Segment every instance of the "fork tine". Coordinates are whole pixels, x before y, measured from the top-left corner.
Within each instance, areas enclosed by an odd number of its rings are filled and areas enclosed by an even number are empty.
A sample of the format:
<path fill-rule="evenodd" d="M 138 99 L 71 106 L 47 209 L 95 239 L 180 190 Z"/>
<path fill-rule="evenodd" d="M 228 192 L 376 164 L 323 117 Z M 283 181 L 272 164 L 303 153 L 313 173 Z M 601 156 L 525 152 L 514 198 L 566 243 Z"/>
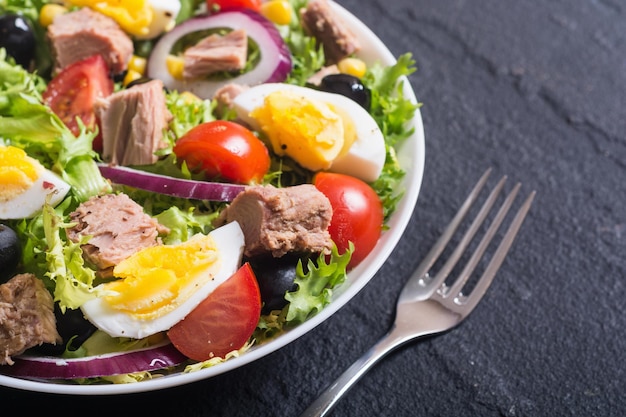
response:
<path fill-rule="evenodd" d="M 531 206 L 536 193 L 534 190 L 528 196 L 516 214 L 507 231 L 490 261 L 487 267 L 470 294 L 465 299 L 465 315 L 469 314 L 479 302 L 490 285 L 496 273 L 502 264 Z"/>
<path fill-rule="evenodd" d="M 429 270 L 430 270 L 445 248 L 451 238 L 454 234 L 480 193 L 493 169 L 490 168 L 485 171 L 464 202 L 452 220 L 448 225 L 442 234 L 423 259 L 413 274 L 410 281 L 414 284 L 418 284 L 420 280 L 425 279 Z"/>
<path fill-rule="evenodd" d="M 445 289 L 444 296 L 459 294 L 481 259 L 494 236 L 512 205 L 522 184 L 518 183 L 516 185 L 504 201 L 482 239 L 464 268 L 455 281 L 450 287 Z"/>
<path fill-rule="evenodd" d="M 481 225 L 489 213 L 502 189 L 507 178 L 505 175 L 493 189 L 481 207 L 479 212 L 464 235 L 463 236 L 446 262 L 433 279 L 430 284 L 433 288 L 438 289 L 442 286 L 444 282 L 465 251 L 467 247 L 472 240 Z"/>

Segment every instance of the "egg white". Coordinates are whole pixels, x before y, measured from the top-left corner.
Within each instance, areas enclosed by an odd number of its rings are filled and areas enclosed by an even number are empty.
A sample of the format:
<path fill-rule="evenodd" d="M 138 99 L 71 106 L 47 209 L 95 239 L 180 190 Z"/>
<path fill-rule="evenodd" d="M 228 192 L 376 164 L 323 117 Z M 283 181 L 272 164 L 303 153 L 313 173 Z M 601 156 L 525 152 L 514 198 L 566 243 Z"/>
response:
<path fill-rule="evenodd" d="M 175 309 L 159 317 L 152 319 L 141 319 L 121 311 L 113 309 L 103 298 L 96 298 L 88 301 L 81 306 L 81 310 L 86 318 L 101 330 L 114 337 L 143 338 L 159 332 L 168 330 L 187 315 L 221 284 L 236 272 L 241 264 L 244 245 L 244 236 L 240 226 L 237 222 L 231 222 L 208 233 L 215 240 L 221 261 L 221 266 L 214 278 L 198 289 L 185 301 Z"/>
<path fill-rule="evenodd" d="M 54 206 L 60 202 L 67 194 L 71 187 L 66 183 L 57 175 L 42 167 L 38 171 L 38 177 L 33 183 L 31 187 L 24 192 L 15 196 L 8 201 L 0 202 L 0 219 L 14 219 L 29 218 L 33 217 L 40 212 L 46 202 L 46 198 L 50 195 L 50 204 Z"/>
<path fill-rule="evenodd" d="M 334 160 L 328 171 L 350 175 L 361 179 L 366 182 L 373 182 L 381 175 L 386 156 L 384 136 L 376 122 L 368 112 L 356 102 L 342 95 L 315 90 L 310 88 L 287 84 L 275 83 L 268 83 L 254 86 L 238 95 L 233 101 L 233 105 L 238 117 L 254 129 L 259 130 L 260 126 L 257 120 L 250 116 L 251 112 L 258 107 L 263 105 L 266 96 L 275 91 L 290 91 L 308 98 L 328 103 L 343 110 L 351 119 L 356 131 L 356 139 L 348 151 Z"/>
<path fill-rule="evenodd" d="M 148 1 L 153 13 L 153 18 L 148 28 L 147 34 L 141 36 L 137 36 L 138 39 L 152 39 L 170 30 L 174 27 L 176 18 L 181 8 L 181 2 L 178 0 L 150 0 Z"/>

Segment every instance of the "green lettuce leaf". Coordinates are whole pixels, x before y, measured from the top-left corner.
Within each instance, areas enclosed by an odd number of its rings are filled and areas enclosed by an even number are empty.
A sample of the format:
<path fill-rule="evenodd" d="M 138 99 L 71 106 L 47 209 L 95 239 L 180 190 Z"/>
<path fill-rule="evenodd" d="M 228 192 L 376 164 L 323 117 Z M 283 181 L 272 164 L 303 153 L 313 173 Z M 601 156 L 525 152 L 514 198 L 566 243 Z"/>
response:
<path fill-rule="evenodd" d="M 212 222 L 217 216 L 218 212 L 212 212 L 205 214 L 199 213 L 195 213 L 195 209 L 191 207 L 184 211 L 175 206 L 171 207 L 155 216 L 158 222 L 169 229 L 170 231 L 167 235 L 163 237 L 163 243 L 167 245 L 171 245 L 180 243 L 186 241 L 195 234 L 200 233 L 206 234 L 213 229 Z"/>
<path fill-rule="evenodd" d="M 412 102 L 409 98 L 405 97 L 403 91 L 405 77 L 411 74 L 416 70 L 414 61 L 410 52 L 398 57 L 396 64 L 387 67 L 377 64 L 370 67 L 363 79 L 363 83 L 371 90 L 371 108 L 370 112 L 380 128 L 385 139 L 386 151 L 386 160 L 381 175 L 372 185 L 383 202 L 385 221 L 389 218 L 396 208 L 403 195 L 403 190 L 398 189 L 397 184 L 401 181 L 405 174 L 397 159 L 395 147 L 414 133 L 414 129 L 407 129 L 407 122 L 412 119 L 421 104 Z"/>
<path fill-rule="evenodd" d="M 66 229 L 74 224 L 64 222 L 62 216 L 55 210 L 60 210 L 64 207 L 54 208 L 47 203 L 43 209 L 42 218 L 47 248 L 45 252 L 47 271 L 45 275 L 53 284 L 54 288 L 53 293 L 54 301 L 58 301 L 62 312 L 67 308 L 74 309 L 78 308 L 85 302 L 98 296 L 98 292 L 94 287 L 95 271 L 85 266 L 80 245 L 86 242 L 73 243 L 64 239 Z"/>
<path fill-rule="evenodd" d="M 110 184 L 101 176 L 95 161 L 98 156 L 92 149 L 92 143 L 96 133 L 87 131 L 83 125 L 80 136 L 75 137 L 63 123 L 41 100 L 41 93 L 45 87 L 44 81 L 39 77 L 8 61 L 4 49 L 0 49 L 0 144 L 11 145 L 22 148 L 31 156 L 38 159 L 42 164 L 58 174 L 72 187 L 72 192 L 79 202 L 86 201 L 89 197 L 110 191 Z"/>
<path fill-rule="evenodd" d="M 309 78 L 325 65 L 325 57 L 322 46 L 312 37 L 305 32 L 300 20 L 298 11 L 307 5 L 308 0 L 290 0 L 293 10 L 291 22 L 287 25 L 277 27 L 281 34 L 292 54 L 292 70 L 288 76 L 286 83 L 294 84 L 304 86 Z"/>
<path fill-rule="evenodd" d="M 343 255 L 339 255 L 337 248 L 334 244 L 329 259 L 322 255 L 318 258 L 317 263 L 310 259 L 307 264 L 308 272 L 304 272 L 302 261 L 297 264 L 295 283 L 298 289 L 286 293 L 285 298 L 289 302 L 285 319 L 287 324 L 298 324 L 315 315 L 332 301 L 333 289 L 344 283 L 346 276 L 346 269 L 354 249 L 350 242 L 350 247 Z"/>
<path fill-rule="evenodd" d="M 168 109 L 173 117 L 170 126 L 172 137 L 172 143 L 177 139 L 184 135 L 191 128 L 203 123 L 215 120 L 213 113 L 214 108 L 216 104 L 210 100 L 202 100 L 188 93 L 179 93 L 176 91 L 166 93 L 166 102 Z"/>
<path fill-rule="evenodd" d="M 336 245 L 333 245 L 330 256 L 320 255 L 316 261 L 308 259 L 306 272 L 300 259 L 296 267 L 296 277 L 294 281 L 296 289 L 285 294 L 285 300 L 289 302 L 282 310 L 275 310 L 261 316 L 252 338 L 256 343 L 260 344 L 272 339 L 283 332 L 288 327 L 299 324 L 314 316 L 332 301 L 333 291 L 345 282 L 347 274 L 347 266 L 354 250 L 352 242 L 344 254 L 339 255 Z"/>

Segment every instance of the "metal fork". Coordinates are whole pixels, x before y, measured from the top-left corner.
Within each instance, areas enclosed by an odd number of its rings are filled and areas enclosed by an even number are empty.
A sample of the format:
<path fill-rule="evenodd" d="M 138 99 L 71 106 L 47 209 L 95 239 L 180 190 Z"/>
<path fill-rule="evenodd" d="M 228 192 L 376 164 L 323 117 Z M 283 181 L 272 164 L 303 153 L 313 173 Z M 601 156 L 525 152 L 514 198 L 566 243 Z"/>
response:
<path fill-rule="evenodd" d="M 535 195 L 534 190 L 529 194 L 518 210 L 501 241 L 482 274 L 469 294 L 462 293 L 463 288 L 484 255 L 489 244 L 497 232 L 510 209 L 522 185 L 518 182 L 506 197 L 478 245 L 455 281 L 447 286 L 446 280 L 464 253 L 490 212 L 503 188 L 507 177 L 503 177 L 492 190 L 484 202 L 475 218 L 447 260 L 434 276 L 430 277 L 429 272 L 439 258 L 479 195 L 491 172 L 490 168 L 482 176 L 472 190 L 451 222 L 406 283 L 397 301 L 395 321 L 387 334 L 366 352 L 333 383 L 326 388 L 317 399 L 302 413 L 300 417 L 317 417 L 326 416 L 346 392 L 376 363 L 394 349 L 408 342 L 421 337 L 441 333 L 451 329 L 461 323 L 480 301 L 501 265 L 531 205 Z"/>

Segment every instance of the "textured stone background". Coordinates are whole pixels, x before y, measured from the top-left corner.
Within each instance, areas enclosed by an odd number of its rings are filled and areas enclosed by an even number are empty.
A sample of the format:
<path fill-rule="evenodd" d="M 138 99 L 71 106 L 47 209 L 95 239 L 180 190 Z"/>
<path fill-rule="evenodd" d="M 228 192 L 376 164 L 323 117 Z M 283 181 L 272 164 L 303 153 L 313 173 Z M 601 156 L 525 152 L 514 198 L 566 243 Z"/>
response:
<path fill-rule="evenodd" d="M 626 331 L 625 298 L 626 260 L 626 5 L 618 0 L 484 0 L 480 1 L 368 0 L 344 0 L 339 2 L 372 27 L 396 56 L 411 50 L 420 68 L 410 79 L 421 103 L 426 135 L 426 169 L 416 211 L 400 245 L 368 286 L 334 316 L 294 343 L 253 364 L 212 379 L 161 392 L 116 397 L 64 397 L 0 389 L 5 406 L 14 402 L 20 409 L 67 415 L 101 413 L 122 415 L 237 416 L 297 416 L 319 392 L 373 344 L 389 327 L 397 294 L 413 268 L 449 220 L 472 185 L 487 167 L 493 167 L 495 176 L 508 174 L 511 180 L 523 182 L 522 191 L 538 190 L 533 209 L 487 296 L 463 325 L 448 334 L 405 346 L 370 371 L 335 409 L 335 416 L 540 416 L 619 416 L 626 410 Z"/>

